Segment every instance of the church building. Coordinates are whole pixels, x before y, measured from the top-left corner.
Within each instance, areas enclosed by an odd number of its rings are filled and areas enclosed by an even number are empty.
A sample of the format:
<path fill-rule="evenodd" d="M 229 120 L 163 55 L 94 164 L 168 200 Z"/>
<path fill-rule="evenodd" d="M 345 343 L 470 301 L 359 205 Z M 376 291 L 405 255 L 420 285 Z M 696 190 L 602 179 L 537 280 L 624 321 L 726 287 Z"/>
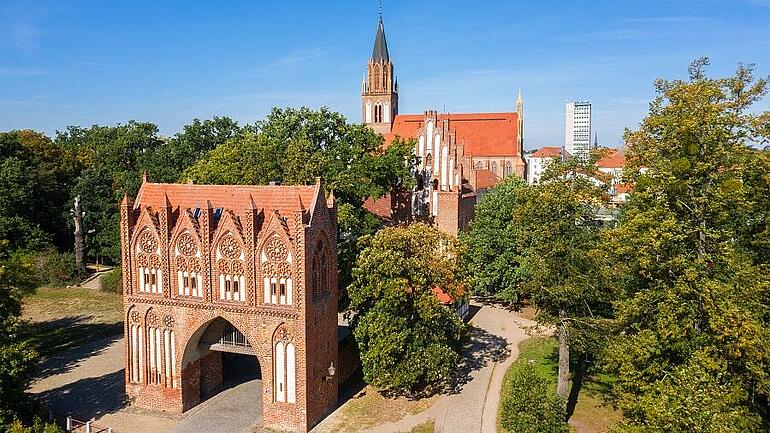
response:
<path fill-rule="evenodd" d="M 120 206 L 120 224 L 126 345 L 125 370 L 126 393 L 131 405 L 181 414 L 235 382 L 261 378 L 261 385 L 242 409 L 262 404 L 262 425 L 274 429 L 306 432 L 336 407 L 338 387 L 338 367 L 337 211 L 334 196 L 327 199 L 319 180 L 314 186 L 251 186 L 148 183 L 145 178 L 134 203 L 126 196 Z"/>
<path fill-rule="evenodd" d="M 383 135 L 387 147 L 397 136 L 405 140 L 414 139 L 416 143 L 414 152 L 420 158 L 415 174 L 416 186 L 407 197 L 396 194 L 365 204 L 369 210 L 386 219 L 407 220 L 416 219 L 433 222 L 437 228 L 453 236 L 466 229 L 473 216 L 475 204 L 484 192 L 509 176 L 517 176 L 523 179 L 525 175 L 525 161 L 523 157 L 523 102 L 520 92 L 516 102 L 516 111 L 489 113 L 442 113 L 432 110 L 419 114 L 400 114 L 398 109 L 399 99 L 399 87 L 394 71 L 394 65 L 389 55 L 382 17 L 380 16 L 375 37 L 373 50 L 367 66 L 367 73 L 362 83 L 362 107 L 363 123 Z M 399 212 L 405 212 L 410 215 L 395 215 Z"/>

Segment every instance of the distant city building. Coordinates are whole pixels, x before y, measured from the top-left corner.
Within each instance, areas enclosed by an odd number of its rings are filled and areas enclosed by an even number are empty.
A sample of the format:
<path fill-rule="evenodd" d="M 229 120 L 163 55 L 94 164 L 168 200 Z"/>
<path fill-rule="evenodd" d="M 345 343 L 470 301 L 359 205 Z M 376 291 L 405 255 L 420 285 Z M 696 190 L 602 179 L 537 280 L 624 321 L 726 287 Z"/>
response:
<path fill-rule="evenodd" d="M 527 163 L 527 174 L 526 179 L 529 185 L 539 184 L 542 175 L 550 162 L 563 156 L 563 151 L 561 147 L 550 147 L 546 146 L 539 149 L 533 153 L 525 156 Z"/>
<path fill-rule="evenodd" d="M 572 155 L 587 160 L 589 153 L 591 142 L 591 114 L 592 108 L 590 102 L 567 102 L 565 112 L 565 151 Z"/>

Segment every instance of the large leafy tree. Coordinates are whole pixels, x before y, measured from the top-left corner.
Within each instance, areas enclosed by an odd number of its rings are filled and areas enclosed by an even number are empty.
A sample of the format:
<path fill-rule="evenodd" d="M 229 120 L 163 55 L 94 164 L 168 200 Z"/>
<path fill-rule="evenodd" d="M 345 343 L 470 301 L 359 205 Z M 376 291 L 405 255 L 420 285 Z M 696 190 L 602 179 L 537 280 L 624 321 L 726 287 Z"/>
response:
<path fill-rule="evenodd" d="M 40 249 L 52 243 L 60 247 L 66 247 L 70 242 L 64 211 L 67 205 L 67 195 L 61 193 L 70 187 L 79 167 L 72 149 L 53 142 L 43 134 L 29 130 L 21 130 L 0 133 L 0 207 L 3 211 L 0 217 L 0 239 L 8 239 L 10 248 Z"/>
<path fill-rule="evenodd" d="M 593 177 L 595 170 L 590 161 L 585 163 L 575 157 L 564 161 L 555 161 L 549 165 L 541 184 L 533 188 L 533 193 L 513 209 L 514 235 L 518 240 L 522 273 L 527 276 L 522 285 L 537 311 L 536 317 L 539 322 L 556 326 L 559 340 L 559 368 L 557 392 L 568 403 L 568 416 L 576 403 L 587 361 L 596 353 L 601 342 L 600 323 L 611 315 L 612 292 L 608 290 L 601 273 L 601 257 L 596 250 L 602 224 L 597 215 L 604 205 L 602 184 Z M 568 385 L 571 364 L 575 365 L 572 391 L 568 396 Z M 570 362 L 570 352 L 576 355 L 577 362 Z"/>
<path fill-rule="evenodd" d="M 446 382 L 457 365 L 464 326 L 458 315 L 438 302 L 433 288 L 439 287 L 450 294 L 458 295 L 462 288 L 455 240 L 424 224 L 415 224 L 404 227 L 387 228 L 361 240 L 364 247 L 359 256 L 353 271 L 353 280 L 349 287 L 351 320 L 354 336 L 360 349 L 365 381 L 388 393 L 409 394 L 435 390 Z"/>
<path fill-rule="evenodd" d="M 692 64 L 689 81 L 657 81 L 658 97 L 650 104 L 650 112 L 637 131 L 626 133 L 629 160 L 626 175 L 636 184 L 634 192 L 616 228 L 607 233 L 605 241 L 622 295 L 616 303 L 615 335 L 606 352 L 607 365 L 618 375 L 614 393 L 627 418 L 622 429 L 637 432 L 706 431 L 710 432 L 767 431 L 770 427 L 768 400 L 770 393 L 770 288 L 766 238 L 770 183 L 765 170 L 767 157 L 749 145 L 766 142 L 770 136 L 770 113 L 753 114 L 750 107 L 766 94 L 767 80 L 754 78 L 751 69 L 741 66 L 733 77 L 712 80 L 704 75 L 705 59 Z"/>
<path fill-rule="evenodd" d="M 492 192 L 485 194 L 481 202 L 476 206 L 474 218 L 467 233 L 462 233 L 459 238 L 463 244 L 462 264 L 470 278 L 471 287 L 475 296 L 490 296 L 506 302 L 520 302 L 526 295 L 523 291 L 523 286 L 526 276 L 521 266 L 522 245 L 517 235 L 522 233 L 515 228 L 518 223 L 513 217 L 514 209 L 532 198 L 536 191 L 527 186 L 526 182 L 515 176 L 509 176 L 505 181 L 497 185 Z"/>
<path fill-rule="evenodd" d="M 135 196 L 142 182 L 142 173 L 147 173 L 150 180 L 160 182 L 174 182 L 178 180 L 182 172 L 200 158 L 226 141 L 241 135 L 242 131 L 234 121 L 225 117 L 201 121 L 197 119 L 184 127 L 182 132 L 167 139 L 159 135 L 157 126 L 151 123 L 132 121 L 114 126 L 71 127 L 57 135 L 56 143 L 67 149 L 74 149 L 82 168 L 66 196 L 70 201 L 80 194 L 85 212 L 84 227 L 89 233 L 86 239 L 88 254 L 92 260 L 99 257 L 115 263 L 119 258 L 119 221 L 117 204 L 124 194 Z"/>
<path fill-rule="evenodd" d="M 30 345 L 19 335 L 21 307 L 21 297 L 32 290 L 35 284 L 34 261 L 29 255 L 8 251 L 8 240 L 0 240 L 0 397 L 0 429 L 8 425 L 19 415 L 24 415 L 27 409 L 24 393 L 30 382 L 36 365 L 37 355 Z"/>
<path fill-rule="evenodd" d="M 194 119 L 192 123 L 184 126 L 182 132 L 178 133 L 166 140 L 164 144 L 154 149 L 147 159 L 146 167 L 149 177 L 156 182 L 177 182 L 185 169 L 192 166 L 211 151 L 231 139 L 241 136 L 243 129 L 238 126 L 237 122 L 227 117 L 215 117 L 207 120 Z"/>

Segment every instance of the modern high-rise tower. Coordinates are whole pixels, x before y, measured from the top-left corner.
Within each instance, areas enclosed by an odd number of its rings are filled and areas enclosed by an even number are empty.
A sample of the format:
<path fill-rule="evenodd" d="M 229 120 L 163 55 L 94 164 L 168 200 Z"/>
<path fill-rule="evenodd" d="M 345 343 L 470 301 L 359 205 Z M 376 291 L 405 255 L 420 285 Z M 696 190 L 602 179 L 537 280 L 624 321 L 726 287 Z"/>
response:
<path fill-rule="evenodd" d="M 591 115 L 592 107 L 590 102 L 566 102 L 565 119 L 565 151 L 574 156 L 587 160 L 590 148 L 591 130 Z"/>

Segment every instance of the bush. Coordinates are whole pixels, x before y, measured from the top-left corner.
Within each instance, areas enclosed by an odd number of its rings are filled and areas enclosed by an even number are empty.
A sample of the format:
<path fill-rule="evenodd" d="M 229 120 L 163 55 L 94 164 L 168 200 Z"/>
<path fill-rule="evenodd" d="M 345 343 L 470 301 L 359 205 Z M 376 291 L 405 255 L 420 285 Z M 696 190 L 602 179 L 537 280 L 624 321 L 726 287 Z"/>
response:
<path fill-rule="evenodd" d="M 5 430 L 9 433 L 62 433 L 65 431 L 52 422 L 45 422 L 36 416 L 31 426 L 25 426 L 22 422 L 17 419 Z"/>
<path fill-rule="evenodd" d="M 45 250 L 37 254 L 36 261 L 40 283 L 44 285 L 55 286 L 65 286 L 75 284 L 80 281 L 82 276 L 78 274 L 73 253 L 60 253 L 54 250 Z"/>
<path fill-rule="evenodd" d="M 103 291 L 121 294 L 123 289 L 122 284 L 122 270 L 120 266 L 116 266 L 113 271 L 103 275 L 100 281 L 100 289 Z"/>
<path fill-rule="evenodd" d="M 539 376 L 532 365 L 525 361 L 516 361 L 506 375 L 503 391 L 500 414 L 500 424 L 507 432 L 528 433 L 568 433 L 569 429 L 565 419 L 564 402 L 551 387 L 547 380 Z"/>

